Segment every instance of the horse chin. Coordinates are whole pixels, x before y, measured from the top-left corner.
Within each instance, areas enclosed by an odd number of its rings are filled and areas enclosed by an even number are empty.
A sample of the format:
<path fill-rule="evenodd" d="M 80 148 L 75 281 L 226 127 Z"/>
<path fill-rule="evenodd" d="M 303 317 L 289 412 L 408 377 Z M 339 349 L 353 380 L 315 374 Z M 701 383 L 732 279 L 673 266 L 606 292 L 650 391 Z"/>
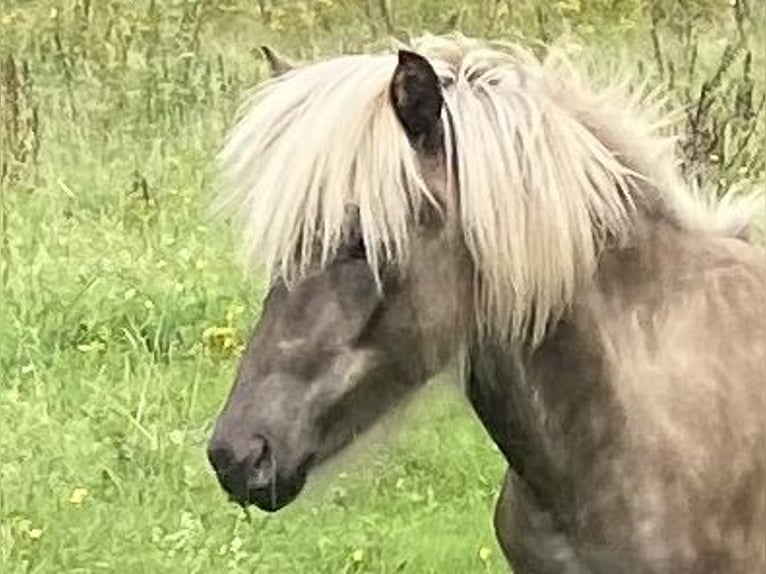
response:
<path fill-rule="evenodd" d="M 273 483 L 263 488 L 249 488 L 247 492 L 247 499 L 238 501 L 243 507 L 254 506 L 262 511 L 273 513 L 278 511 L 292 503 L 301 493 L 305 485 L 310 470 L 323 465 L 337 454 L 352 441 L 352 436 L 345 439 L 337 439 L 330 449 L 323 452 L 317 452 L 305 458 L 296 471 L 287 477 L 281 476 Z"/>
<path fill-rule="evenodd" d="M 272 513 L 280 510 L 294 501 L 304 488 L 307 476 L 307 472 L 303 470 L 288 478 L 280 478 L 268 486 L 248 489 L 246 499 L 238 501 L 243 507 L 254 506 L 263 511 Z"/>

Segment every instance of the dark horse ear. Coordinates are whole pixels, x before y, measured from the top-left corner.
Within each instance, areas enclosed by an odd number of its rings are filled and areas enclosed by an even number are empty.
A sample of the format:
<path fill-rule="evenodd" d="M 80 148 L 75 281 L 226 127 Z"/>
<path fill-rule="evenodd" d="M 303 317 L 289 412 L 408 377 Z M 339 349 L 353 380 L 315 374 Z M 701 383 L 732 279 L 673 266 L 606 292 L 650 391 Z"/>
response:
<path fill-rule="evenodd" d="M 390 88 L 390 97 L 397 116 L 408 135 L 414 143 L 428 146 L 438 141 L 441 125 L 440 121 L 443 99 L 439 78 L 430 63 L 423 57 L 413 52 L 401 50 L 398 53 L 398 64 L 394 73 Z"/>
<path fill-rule="evenodd" d="M 295 65 L 279 54 L 274 50 L 267 46 L 261 46 L 261 50 L 268 63 L 272 77 L 280 76 L 290 71 L 295 68 Z"/>

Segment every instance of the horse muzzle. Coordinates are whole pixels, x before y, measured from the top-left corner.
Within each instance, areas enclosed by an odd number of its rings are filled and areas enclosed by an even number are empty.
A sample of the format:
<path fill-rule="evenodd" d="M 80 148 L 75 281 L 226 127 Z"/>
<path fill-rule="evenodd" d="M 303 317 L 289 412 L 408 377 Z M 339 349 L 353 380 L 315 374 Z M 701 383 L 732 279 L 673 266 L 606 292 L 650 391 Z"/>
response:
<path fill-rule="evenodd" d="M 305 484 L 307 463 L 287 476 L 279 471 L 275 455 L 268 439 L 260 434 L 243 443 L 214 436 L 208 448 L 208 458 L 222 487 L 234 501 L 244 507 L 254 505 L 263 511 L 274 512 L 284 507 L 295 499 Z"/>

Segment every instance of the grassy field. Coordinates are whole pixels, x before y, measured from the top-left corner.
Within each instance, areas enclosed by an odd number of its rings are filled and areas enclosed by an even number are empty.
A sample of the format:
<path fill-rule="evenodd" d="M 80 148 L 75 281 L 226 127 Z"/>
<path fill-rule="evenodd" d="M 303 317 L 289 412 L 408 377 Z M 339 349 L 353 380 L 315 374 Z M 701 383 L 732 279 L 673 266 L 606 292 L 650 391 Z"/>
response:
<path fill-rule="evenodd" d="M 357 572 L 464 573 L 508 571 L 494 540 L 490 516 L 503 469 L 502 461 L 458 394 L 444 383 L 427 388 L 413 405 L 319 475 L 295 505 L 276 515 L 246 514 L 226 502 L 205 459 L 204 449 L 213 419 L 230 386 L 241 346 L 257 313 L 264 285 L 239 268 L 234 238 L 225 223 L 211 221 L 205 211 L 214 175 L 212 159 L 243 91 L 265 73 L 255 48 L 265 42 L 301 59 L 377 46 L 393 35 L 458 28 L 472 34 L 544 41 L 564 33 L 597 46 L 633 44 L 653 59 L 650 18 L 642 2 L 558 2 L 543 10 L 531 2 L 413 0 L 408 2 L 313 2 L 177 1 L 0 0 L 0 470 L 0 572 L 203 572 L 328 573 Z M 695 25 L 718 40 L 707 48 L 715 55 L 723 51 L 731 28 L 715 20 L 719 2 L 696 2 Z M 761 175 L 760 148 L 740 153 L 740 176 Z"/>

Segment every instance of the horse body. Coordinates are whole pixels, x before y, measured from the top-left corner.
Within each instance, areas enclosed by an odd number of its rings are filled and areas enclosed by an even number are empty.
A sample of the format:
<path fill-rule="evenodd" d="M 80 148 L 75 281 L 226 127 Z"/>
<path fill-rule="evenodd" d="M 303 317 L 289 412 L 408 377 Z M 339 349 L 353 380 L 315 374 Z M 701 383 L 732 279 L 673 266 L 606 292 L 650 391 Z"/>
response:
<path fill-rule="evenodd" d="M 763 250 L 742 239 L 749 202 L 703 205 L 676 178 L 669 144 L 636 109 L 641 102 L 587 89 L 562 66 L 537 62 L 525 52 L 501 51 L 461 38 L 429 38 L 418 43 L 419 52 L 343 57 L 288 72 L 263 84 L 222 154 L 234 188 L 229 200 L 244 212 L 247 246 L 262 258 L 273 282 L 228 400 L 216 424 L 208 455 L 223 487 L 236 501 L 276 512 L 299 495 L 310 469 L 333 455 L 430 378 L 461 358 L 468 399 L 510 465 L 494 516 L 498 537 L 515 574 L 754 574 L 766 571 L 766 260 Z"/>
<path fill-rule="evenodd" d="M 762 413 L 766 412 L 766 325 L 751 318 L 766 314 L 766 276 L 760 251 L 736 239 L 691 234 L 665 222 L 652 222 L 636 239 L 638 244 L 603 254 L 595 280 L 577 298 L 572 310 L 534 353 L 511 353 L 503 346 L 480 344 L 470 362 L 468 396 L 511 465 L 496 512 L 496 529 L 503 548 L 517 573 L 616 572 L 643 574 L 731 572 L 744 574 L 766 571 L 766 424 Z"/>

